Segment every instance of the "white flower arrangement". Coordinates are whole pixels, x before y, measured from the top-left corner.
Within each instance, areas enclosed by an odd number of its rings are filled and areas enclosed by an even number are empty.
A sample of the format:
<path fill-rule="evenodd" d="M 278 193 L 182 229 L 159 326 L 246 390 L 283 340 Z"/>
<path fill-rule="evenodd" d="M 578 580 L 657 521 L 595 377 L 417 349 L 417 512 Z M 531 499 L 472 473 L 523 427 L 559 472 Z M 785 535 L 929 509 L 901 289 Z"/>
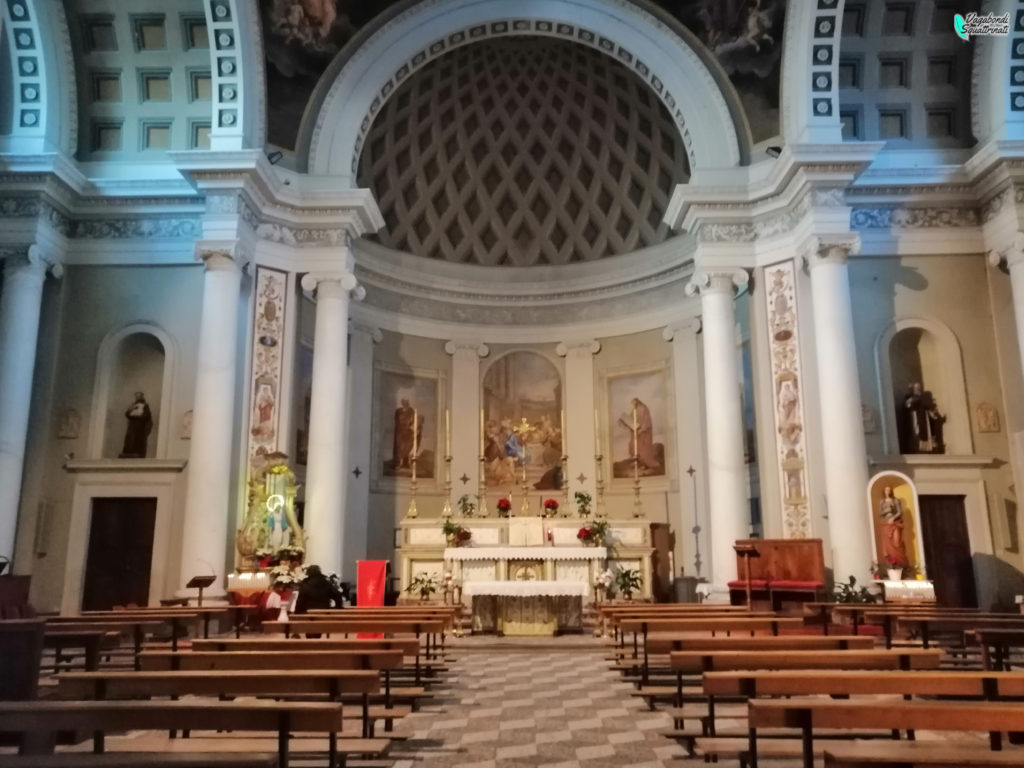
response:
<path fill-rule="evenodd" d="M 271 581 L 274 586 L 283 585 L 296 585 L 305 579 L 305 569 L 300 566 L 294 569 L 283 563 L 270 569 L 270 575 Z"/>
<path fill-rule="evenodd" d="M 595 578 L 595 585 L 606 589 L 610 587 L 613 581 L 613 574 L 608 568 Z"/>

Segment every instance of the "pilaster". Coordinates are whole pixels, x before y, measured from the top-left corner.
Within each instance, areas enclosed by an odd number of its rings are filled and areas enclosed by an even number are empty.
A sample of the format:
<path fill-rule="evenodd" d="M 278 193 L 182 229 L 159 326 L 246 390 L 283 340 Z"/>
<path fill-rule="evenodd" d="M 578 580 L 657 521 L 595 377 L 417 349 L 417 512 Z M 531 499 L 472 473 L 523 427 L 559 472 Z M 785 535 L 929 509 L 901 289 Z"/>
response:
<path fill-rule="evenodd" d="M 597 420 L 595 390 L 594 357 L 602 349 L 599 341 L 592 339 L 560 342 L 556 348 L 556 353 L 565 358 L 565 392 L 564 405 L 566 434 L 562 436 L 563 454 L 567 456 L 567 477 L 562 480 L 567 484 L 570 509 L 575 509 L 574 493 L 579 490 L 592 496 L 591 506 L 592 514 L 596 514 L 596 472 L 597 435 L 595 431 Z"/>
<path fill-rule="evenodd" d="M 462 496 L 467 494 L 481 510 L 481 500 L 477 498 L 481 487 L 480 462 L 482 445 L 480 360 L 489 354 L 489 347 L 479 340 L 461 339 L 448 341 L 445 345 L 445 352 L 452 356 L 451 419 L 451 475 L 452 479 L 451 502 L 453 509 L 458 509 L 457 501 Z"/>

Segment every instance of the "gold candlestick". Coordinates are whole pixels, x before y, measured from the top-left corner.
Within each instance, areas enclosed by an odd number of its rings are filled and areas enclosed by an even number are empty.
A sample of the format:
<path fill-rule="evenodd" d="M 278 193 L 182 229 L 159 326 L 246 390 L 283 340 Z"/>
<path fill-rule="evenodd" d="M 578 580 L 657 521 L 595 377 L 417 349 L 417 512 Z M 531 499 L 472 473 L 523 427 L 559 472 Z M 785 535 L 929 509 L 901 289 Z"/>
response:
<path fill-rule="evenodd" d="M 595 517 L 598 519 L 605 519 L 607 515 L 604 498 L 604 484 L 602 467 L 603 461 L 603 456 L 599 453 L 595 455 L 595 462 L 597 474 L 596 481 L 596 487 L 597 499 L 595 507 Z"/>
<path fill-rule="evenodd" d="M 530 516 L 530 510 L 528 496 L 529 489 L 528 487 L 525 461 L 521 462 L 522 468 L 522 483 L 521 487 L 523 492 L 523 498 L 520 511 L 521 516 Z"/>
<path fill-rule="evenodd" d="M 451 502 L 451 492 L 452 488 L 451 473 L 451 464 L 452 458 L 449 454 L 444 457 L 445 465 L 445 498 L 442 510 L 442 517 L 449 518 L 452 516 L 453 510 Z"/>
<path fill-rule="evenodd" d="M 482 517 L 488 517 L 488 512 L 486 490 L 486 473 L 485 458 L 481 455 L 479 461 L 480 468 L 479 471 L 478 494 L 478 515 Z"/>
<path fill-rule="evenodd" d="M 407 517 L 412 518 L 418 517 L 418 511 L 416 503 L 417 485 L 417 475 L 418 439 L 418 412 L 414 410 L 413 429 L 413 445 L 411 458 L 410 462 L 411 466 L 411 478 L 410 487 L 411 497 L 409 506 L 407 512 Z"/>

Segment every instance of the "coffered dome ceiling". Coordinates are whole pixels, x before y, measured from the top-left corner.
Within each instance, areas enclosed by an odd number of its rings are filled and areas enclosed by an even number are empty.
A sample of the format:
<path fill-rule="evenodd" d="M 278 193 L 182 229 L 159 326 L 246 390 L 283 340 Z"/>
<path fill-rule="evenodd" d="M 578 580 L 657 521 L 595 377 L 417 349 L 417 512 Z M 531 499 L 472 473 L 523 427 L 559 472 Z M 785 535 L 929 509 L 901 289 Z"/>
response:
<path fill-rule="evenodd" d="M 382 245 L 419 256 L 459 263 L 525 266 L 591 261 L 662 243 L 672 235 L 661 219 L 674 186 L 689 177 L 685 150 L 670 116 L 646 84 L 613 59 L 585 46 L 543 37 L 511 37 L 483 41 L 463 47 L 423 67 L 399 88 L 383 107 L 369 133 L 360 163 L 359 184 L 373 190 L 387 223 L 376 237 Z"/>

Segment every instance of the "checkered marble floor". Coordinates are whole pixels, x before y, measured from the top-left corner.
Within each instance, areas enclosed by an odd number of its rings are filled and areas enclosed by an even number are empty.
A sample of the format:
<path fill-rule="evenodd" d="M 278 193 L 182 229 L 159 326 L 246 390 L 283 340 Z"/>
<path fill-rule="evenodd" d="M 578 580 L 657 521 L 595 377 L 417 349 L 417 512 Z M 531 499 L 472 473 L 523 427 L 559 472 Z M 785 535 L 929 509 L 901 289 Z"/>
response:
<path fill-rule="evenodd" d="M 616 766 L 643 768 L 684 765 L 685 750 L 658 733 L 672 727 L 671 720 L 662 712 L 648 712 L 642 702 L 628 695 L 632 687 L 609 669 L 605 647 L 595 641 L 567 637 L 561 649 L 557 638 L 543 643 L 513 640 L 489 644 L 470 638 L 451 650 L 455 658 L 431 705 L 396 724 L 396 734 L 407 737 L 392 750 L 395 768 L 450 766 L 454 768 L 487 768 L 491 766 Z"/>

